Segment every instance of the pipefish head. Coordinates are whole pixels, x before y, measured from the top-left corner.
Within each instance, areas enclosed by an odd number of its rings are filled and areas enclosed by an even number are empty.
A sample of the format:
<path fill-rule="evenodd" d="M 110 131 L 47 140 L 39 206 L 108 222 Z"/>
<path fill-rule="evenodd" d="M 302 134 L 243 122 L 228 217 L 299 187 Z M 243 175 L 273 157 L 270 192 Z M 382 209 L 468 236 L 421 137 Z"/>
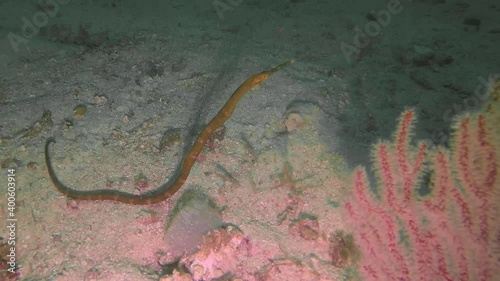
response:
<path fill-rule="evenodd" d="M 267 71 L 256 75 L 255 76 L 252 81 L 252 85 L 257 85 L 268 79 L 270 76 L 272 74 Z"/>
<path fill-rule="evenodd" d="M 254 76 L 254 77 L 252 81 L 252 85 L 257 85 L 268 79 L 271 75 L 285 67 L 289 65 L 294 63 L 294 60 L 292 59 L 282 64 L 281 64 L 270 70 L 262 72 Z"/>

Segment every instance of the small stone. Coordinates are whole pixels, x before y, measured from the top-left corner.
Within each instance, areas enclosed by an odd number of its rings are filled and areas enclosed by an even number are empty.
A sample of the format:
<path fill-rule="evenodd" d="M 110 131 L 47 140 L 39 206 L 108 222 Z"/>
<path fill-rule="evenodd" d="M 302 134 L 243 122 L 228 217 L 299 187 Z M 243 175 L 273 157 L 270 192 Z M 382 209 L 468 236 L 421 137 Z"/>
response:
<path fill-rule="evenodd" d="M 148 189 L 149 185 L 149 182 L 146 176 L 141 173 L 135 177 L 135 186 L 141 190 L 145 190 Z"/>
<path fill-rule="evenodd" d="M 76 106 L 73 111 L 75 117 L 80 117 L 84 116 L 87 112 L 87 106 L 83 104 L 80 104 Z"/>
<path fill-rule="evenodd" d="M 129 123 L 129 117 L 126 115 L 125 114 L 122 118 L 122 123 L 127 124 Z"/>
<path fill-rule="evenodd" d="M 290 132 L 294 131 L 304 126 L 305 124 L 305 122 L 303 118 L 300 114 L 296 113 L 290 113 L 284 122 L 284 126 L 285 126 L 287 131 Z"/>
<path fill-rule="evenodd" d="M 435 54 L 434 50 L 430 48 L 416 45 L 415 47 L 414 45 L 414 51 L 415 53 L 412 61 L 415 66 L 427 66 L 431 64 L 433 57 L 434 59 Z"/>
<path fill-rule="evenodd" d="M 165 71 L 164 72 L 164 68 L 160 65 L 155 64 L 153 61 L 147 61 L 144 70 L 145 74 L 151 78 L 154 78 L 159 76 L 163 76 Z"/>
<path fill-rule="evenodd" d="M 176 147 L 176 146 L 180 144 L 181 138 L 181 133 L 180 129 L 176 128 L 171 128 L 164 132 L 164 133 L 159 143 L 159 150 L 162 151 L 166 150 L 169 151 Z"/>
<path fill-rule="evenodd" d="M 168 251 L 174 256 L 180 257 L 185 254 L 191 254 L 198 250 L 198 246 L 203 242 L 205 234 L 224 225 L 220 217 L 220 212 L 211 198 L 206 194 L 201 191 L 194 189 L 187 189 L 179 199 L 165 227 L 165 241 L 168 246 Z"/>
<path fill-rule="evenodd" d="M 27 168 L 32 171 L 38 170 L 38 164 L 35 162 L 30 162 L 27 164 Z"/>
<path fill-rule="evenodd" d="M 93 103 L 96 105 L 101 105 L 106 103 L 107 101 L 107 97 L 103 95 L 95 95 L 93 98 Z"/>
<path fill-rule="evenodd" d="M 298 218 L 291 223 L 289 227 L 290 233 L 295 236 L 299 236 L 305 240 L 314 240 L 318 239 L 319 235 L 319 224 L 316 217 L 312 215 L 304 213 L 301 213 Z"/>
<path fill-rule="evenodd" d="M 53 234 L 52 237 L 52 241 L 58 243 L 62 242 L 62 238 L 60 234 Z"/>
<path fill-rule="evenodd" d="M 73 210 L 74 211 L 79 210 L 78 204 L 76 200 L 70 199 L 66 202 L 67 207 L 69 210 Z"/>
<path fill-rule="evenodd" d="M 73 128 L 73 120 L 69 119 L 65 119 L 64 121 L 63 128 L 65 129 L 69 129 Z"/>
<path fill-rule="evenodd" d="M 0 166 L 0 168 L 4 169 L 11 168 L 16 168 L 20 167 L 22 163 L 19 159 L 13 158 L 7 158 L 3 160 Z"/>
<path fill-rule="evenodd" d="M 202 280 L 204 279 L 206 270 L 205 269 L 202 265 L 196 264 L 192 266 L 190 271 L 195 279 L 193 280 Z"/>
<path fill-rule="evenodd" d="M 333 265 L 338 268 L 342 268 L 357 263 L 360 257 L 359 250 L 354 242 L 353 234 L 348 234 L 342 231 L 337 231 L 330 239 L 330 245 L 329 254 L 332 260 Z"/>

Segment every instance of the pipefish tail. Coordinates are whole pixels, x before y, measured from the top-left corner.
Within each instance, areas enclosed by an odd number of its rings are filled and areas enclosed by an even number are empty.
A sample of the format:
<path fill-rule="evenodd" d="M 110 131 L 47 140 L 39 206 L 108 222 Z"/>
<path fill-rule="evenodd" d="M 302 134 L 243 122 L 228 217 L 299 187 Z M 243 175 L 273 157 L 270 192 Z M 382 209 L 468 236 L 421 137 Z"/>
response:
<path fill-rule="evenodd" d="M 250 76 L 244 83 L 240 85 L 221 109 L 206 126 L 197 137 L 192 147 L 186 154 L 181 162 L 180 171 L 175 179 L 171 184 L 165 183 L 153 191 L 140 195 L 135 195 L 115 190 L 103 189 L 88 191 L 80 191 L 70 187 L 61 182 L 57 176 L 53 167 L 49 153 L 50 144 L 56 142 L 53 137 L 47 138 L 45 146 L 45 161 L 49 175 L 56 189 L 67 197 L 77 200 L 107 200 L 136 205 L 147 205 L 159 203 L 169 198 L 179 190 L 185 182 L 189 175 L 190 171 L 203 147 L 214 131 L 220 127 L 229 119 L 242 96 L 252 88 L 267 80 L 271 75 L 294 62 L 292 59 L 279 65 L 272 69 Z"/>

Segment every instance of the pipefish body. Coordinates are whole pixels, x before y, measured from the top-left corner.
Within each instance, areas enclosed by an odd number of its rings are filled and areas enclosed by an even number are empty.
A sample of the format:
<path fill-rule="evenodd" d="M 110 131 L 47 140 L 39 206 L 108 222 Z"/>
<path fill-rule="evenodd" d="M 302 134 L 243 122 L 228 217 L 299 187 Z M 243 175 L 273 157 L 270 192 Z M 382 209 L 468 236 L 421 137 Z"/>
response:
<path fill-rule="evenodd" d="M 48 172 L 51 179 L 57 190 L 66 196 L 76 200 L 107 200 L 136 205 L 147 205 L 159 203 L 169 198 L 182 187 L 189 175 L 190 171 L 203 147 L 212 134 L 228 120 L 234 111 L 237 104 L 244 94 L 254 87 L 268 79 L 271 75 L 294 62 L 293 59 L 279 65 L 272 69 L 250 76 L 244 83 L 240 85 L 221 109 L 199 134 L 192 147 L 184 157 L 181 164 L 181 169 L 175 180 L 169 185 L 166 183 L 152 191 L 141 195 L 135 195 L 120 191 L 105 189 L 86 191 L 80 191 L 67 186 L 60 181 L 55 172 L 49 154 L 49 150 L 50 144 L 56 142 L 53 137 L 47 138 L 45 146 L 45 160 Z"/>

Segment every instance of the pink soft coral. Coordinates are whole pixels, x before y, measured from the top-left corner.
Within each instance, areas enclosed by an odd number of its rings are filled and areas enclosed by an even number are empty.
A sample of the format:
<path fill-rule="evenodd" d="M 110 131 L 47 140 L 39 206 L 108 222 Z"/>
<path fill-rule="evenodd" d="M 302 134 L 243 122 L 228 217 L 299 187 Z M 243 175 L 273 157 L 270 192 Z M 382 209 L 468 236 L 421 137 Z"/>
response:
<path fill-rule="evenodd" d="M 456 133 L 450 150 L 441 147 L 431 151 L 424 141 L 415 146 L 409 144 L 415 115 L 412 110 L 404 111 L 393 143 L 381 142 L 374 147 L 374 169 L 379 179 L 378 192 L 379 198 L 371 192 L 364 168 L 358 168 L 353 175 L 354 197 L 344 205 L 356 241 L 362 254 L 359 269 L 362 280 L 498 280 L 500 273 L 500 225 L 497 217 L 500 213 L 500 148 L 498 124 L 500 114 L 495 108 L 498 104 L 498 100 L 485 107 L 484 113 L 464 115 L 455 122 Z M 423 197 L 416 192 L 424 183 L 430 190 L 429 194 Z M 500 89 L 500 82 L 496 81 L 494 89 Z M 422 181 L 426 174 L 428 182 Z"/>

